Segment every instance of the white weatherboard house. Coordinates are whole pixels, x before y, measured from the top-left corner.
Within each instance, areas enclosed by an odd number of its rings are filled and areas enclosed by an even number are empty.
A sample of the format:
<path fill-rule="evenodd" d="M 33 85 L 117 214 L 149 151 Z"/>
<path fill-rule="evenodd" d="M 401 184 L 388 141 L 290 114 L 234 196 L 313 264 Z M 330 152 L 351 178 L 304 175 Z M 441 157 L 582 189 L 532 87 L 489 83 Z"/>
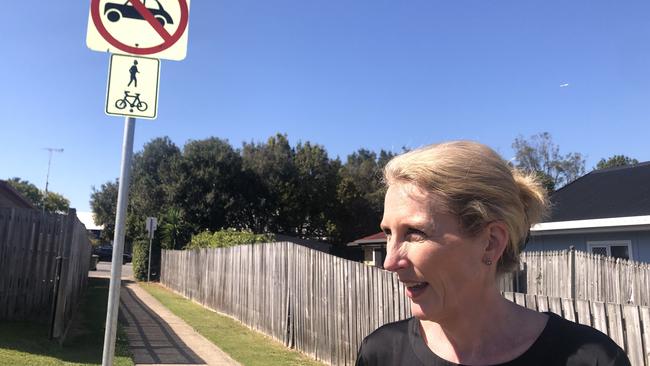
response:
<path fill-rule="evenodd" d="M 550 217 L 546 222 L 531 227 L 531 238 L 525 250 L 530 251 L 562 250 L 574 246 L 576 250 L 645 262 L 650 262 L 650 161 L 636 165 L 598 170 L 589 173 L 555 192 L 550 198 L 553 205 Z"/>

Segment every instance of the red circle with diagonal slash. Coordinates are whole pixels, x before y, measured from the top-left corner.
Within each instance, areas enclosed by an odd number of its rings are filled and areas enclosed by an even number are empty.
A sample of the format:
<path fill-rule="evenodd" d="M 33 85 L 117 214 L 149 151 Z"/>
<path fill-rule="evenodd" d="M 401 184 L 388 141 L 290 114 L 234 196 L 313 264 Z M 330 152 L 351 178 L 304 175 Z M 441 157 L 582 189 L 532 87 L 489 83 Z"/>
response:
<path fill-rule="evenodd" d="M 143 48 L 128 45 L 118 40 L 110 34 L 104 25 L 101 19 L 100 8 L 100 0 L 91 0 L 91 16 L 96 28 L 102 37 L 109 43 L 120 50 L 128 53 L 140 55 L 147 55 L 157 53 L 167 49 L 177 42 L 185 32 L 188 24 L 188 6 L 186 0 L 178 0 L 180 7 L 181 16 L 177 30 L 174 34 L 169 34 L 147 9 L 140 0 L 129 0 L 135 9 L 164 40 L 161 44 L 156 46 Z"/>

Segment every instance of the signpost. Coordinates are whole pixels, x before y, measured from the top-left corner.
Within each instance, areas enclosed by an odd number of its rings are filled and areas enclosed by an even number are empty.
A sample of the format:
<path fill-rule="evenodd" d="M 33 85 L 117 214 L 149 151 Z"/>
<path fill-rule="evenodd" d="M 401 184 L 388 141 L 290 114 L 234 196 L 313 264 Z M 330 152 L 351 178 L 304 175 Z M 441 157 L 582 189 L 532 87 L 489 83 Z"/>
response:
<path fill-rule="evenodd" d="M 146 221 L 146 229 L 148 233 L 149 242 L 148 261 L 147 281 L 150 282 L 151 264 L 152 241 L 154 236 L 154 232 L 156 231 L 157 227 L 157 219 L 154 217 L 148 217 Z"/>
<path fill-rule="evenodd" d="M 185 58 L 187 50 L 189 11 L 189 0 L 91 0 L 86 41 L 87 45 L 91 50 L 113 53 L 110 63 L 105 112 L 110 115 L 126 116 L 125 123 L 113 250 L 108 305 L 102 361 L 103 366 L 113 366 L 119 298 L 121 283 L 121 268 L 124 244 L 126 211 L 128 203 L 129 187 L 135 125 L 135 117 L 155 119 L 157 116 L 160 63 L 159 59 L 180 60 Z"/>

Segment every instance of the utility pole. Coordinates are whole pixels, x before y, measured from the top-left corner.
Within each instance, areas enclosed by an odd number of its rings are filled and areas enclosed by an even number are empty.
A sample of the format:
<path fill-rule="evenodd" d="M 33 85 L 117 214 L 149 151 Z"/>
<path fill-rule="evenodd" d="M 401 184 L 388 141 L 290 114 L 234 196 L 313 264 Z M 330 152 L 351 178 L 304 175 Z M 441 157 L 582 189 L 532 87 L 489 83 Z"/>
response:
<path fill-rule="evenodd" d="M 49 181 L 49 177 L 51 164 L 53 153 L 58 152 L 62 153 L 65 150 L 62 148 L 44 148 L 45 151 L 46 149 L 49 153 L 48 168 L 47 172 L 45 189 L 44 193 L 43 202 L 43 213 L 45 210 L 45 203 L 47 199 L 48 193 Z"/>

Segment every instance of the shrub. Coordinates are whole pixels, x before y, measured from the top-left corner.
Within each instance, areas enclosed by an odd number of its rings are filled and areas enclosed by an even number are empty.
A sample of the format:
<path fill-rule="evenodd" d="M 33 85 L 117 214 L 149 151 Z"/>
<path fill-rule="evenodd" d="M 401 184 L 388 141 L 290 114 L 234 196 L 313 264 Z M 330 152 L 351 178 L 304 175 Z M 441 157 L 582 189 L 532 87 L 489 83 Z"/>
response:
<path fill-rule="evenodd" d="M 208 231 L 205 231 L 193 236 L 189 244 L 184 249 L 211 248 L 229 247 L 238 245 L 271 242 L 275 240 L 273 234 L 256 234 L 246 231 L 238 231 L 234 229 L 227 229 L 212 233 Z"/>
<path fill-rule="evenodd" d="M 133 245 L 132 262 L 133 270 L 133 274 L 136 280 L 143 281 L 147 280 L 148 261 L 149 241 L 144 239 L 140 239 L 135 241 Z"/>

